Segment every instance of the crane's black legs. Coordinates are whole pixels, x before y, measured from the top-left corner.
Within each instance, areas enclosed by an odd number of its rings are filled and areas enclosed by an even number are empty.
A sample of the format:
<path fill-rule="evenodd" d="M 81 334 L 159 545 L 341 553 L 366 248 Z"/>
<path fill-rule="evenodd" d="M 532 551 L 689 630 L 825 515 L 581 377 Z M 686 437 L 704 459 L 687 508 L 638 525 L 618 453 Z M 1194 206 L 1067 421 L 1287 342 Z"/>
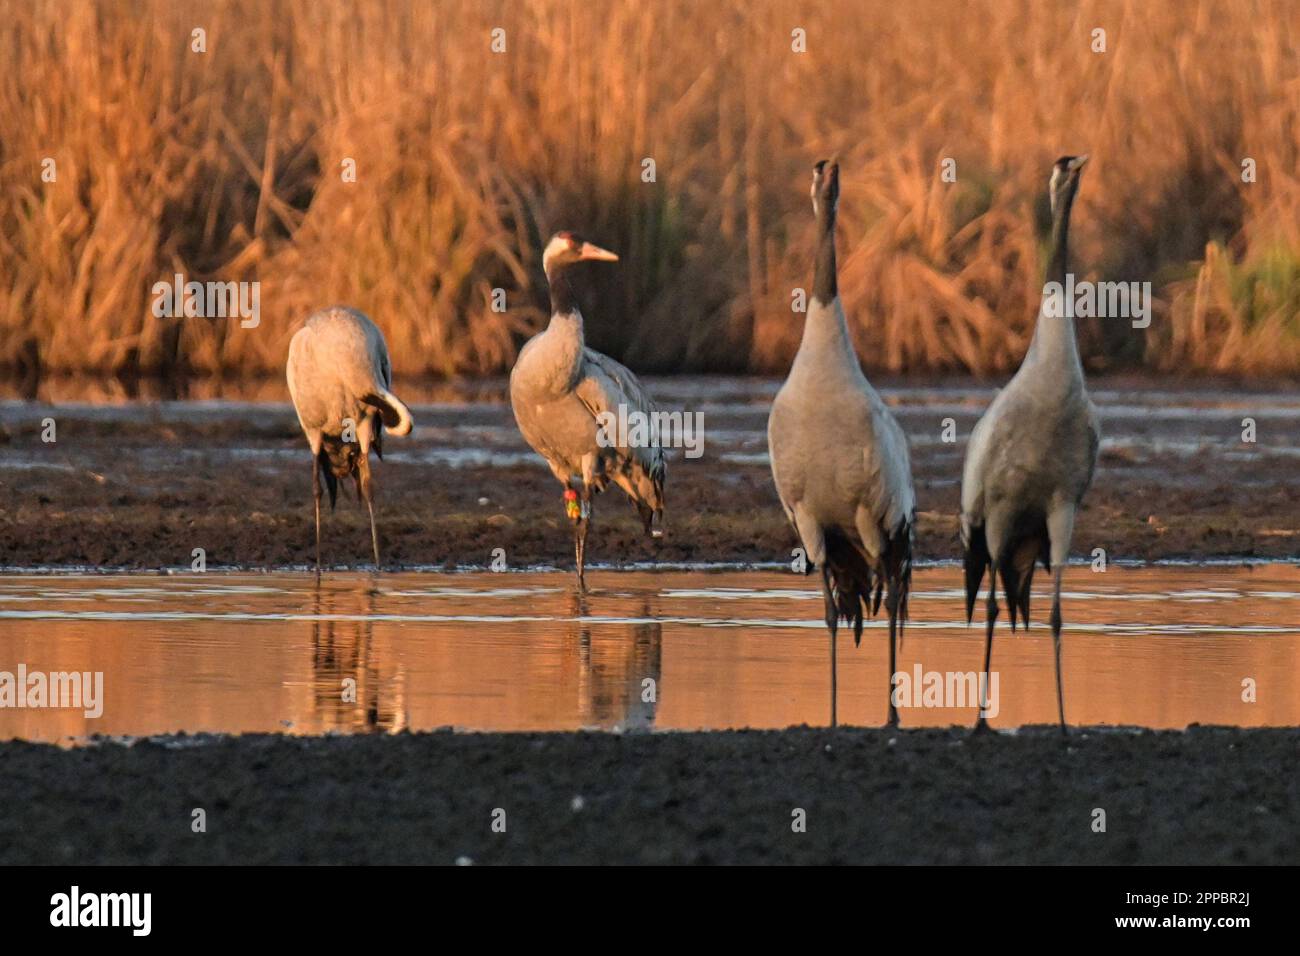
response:
<path fill-rule="evenodd" d="M 1058 709 L 1058 719 L 1063 737 L 1068 733 L 1065 719 L 1061 659 L 1061 635 L 1062 619 L 1060 602 L 1063 574 L 1069 558 L 1069 547 L 1072 536 L 1075 513 L 1074 508 L 1064 507 L 1053 512 L 1048 518 L 1050 557 L 1050 566 L 1053 579 L 1053 601 L 1050 621 L 1053 640 Z"/>
<path fill-rule="evenodd" d="M 837 725 L 837 639 L 836 628 L 831 628 L 830 633 L 830 658 L 831 680 L 831 713 L 830 726 L 834 729 Z"/>
<path fill-rule="evenodd" d="M 834 729 L 837 725 L 837 666 L 836 643 L 838 620 L 838 610 L 835 602 L 833 585 L 829 567 L 823 562 L 823 582 L 825 602 L 825 618 L 829 633 L 830 647 L 831 691 L 831 713 L 830 726 Z"/>
<path fill-rule="evenodd" d="M 586 588 L 585 581 L 585 546 L 587 523 L 586 519 L 580 519 L 575 525 L 575 550 L 576 570 L 578 578 L 579 590 L 585 592 Z"/>
<path fill-rule="evenodd" d="M 566 487 L 564 494 L 566 515 L 573 524 L 574 534 L 575 559 L 579 590 L 585 593 L 585 543 L 590 524 L 591 506 L 591 494 L 585 483 L 580 491 L 571 486 Z"/>
<path fill-rule="evenodd" d="M 315 512 L 316 573 L 319 578 L 321 567 L 321 527 L 320 520 L 322 492 L 320 468 L 322 468 L 318 456 L 313 456 L 312 467 L 313 489 Z"/>
<path fill-rule="evenodd" d="M 897 590 L 892 586 L 886 598 L 886 606 L 889 617 L 889 639 L 888 706 L 887 727 L 894 728 L 899 727 L 899 718 L 894 699 L 894 679 L 897 667 L 896 653 L 897 649 L 897 632 L 900 598 Z"/>
<path fill-rule="evenodd" d="M 380 559 L 372 500 L 367 496 L 366 503 L 368 508 L 373 552 L 376 570 L 380 570 Z"/>
<path fill-rule="evenodd" d="M 974 733 L 983 733 L 989 730 L 985 716 L 988 706 L 987 696 L 990 679 L 992 642 L 995 625 L 998 614 L 998 607 L 996 593 L 996 582 L 998 567 L 996 559 L 990 562 L 990 574 L 988 595 L 986 607 L 986 639 L 984 665 L 979 686 L 979 703 L 980 709 Z"/>
<path fill-rule="evenodd" d="M 1058 716 L 1062 735 L 1068 733 L 1064 713 L 1061 660 L 1061 634 L 1062 620 L 1060 606 L 1060 592 L 1062 580 L 1063 565 L 1059 565 L 1053 569 L 1054 581 L 1054 590 L 1053 603 L 1050 620 L 1054 646 L 1056 684 L 1058 703 Z"/>
<path fill-rule="evenodd" d="M 364 500 L 368 509 L 373 552 L 376 571 L 380 570 L 380 559 L 373 505 L 373 485 L 367 456 L 358 461 L 358 471 L 357 484 L 360 495 Z"/>

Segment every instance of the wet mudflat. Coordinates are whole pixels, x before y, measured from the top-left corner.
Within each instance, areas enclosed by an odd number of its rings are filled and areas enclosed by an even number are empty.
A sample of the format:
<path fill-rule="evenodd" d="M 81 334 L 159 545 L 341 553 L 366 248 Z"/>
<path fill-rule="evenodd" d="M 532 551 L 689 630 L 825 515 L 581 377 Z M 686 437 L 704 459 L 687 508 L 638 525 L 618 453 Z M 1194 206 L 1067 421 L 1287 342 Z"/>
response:
<path fill-rule="evenodd" d="M 204 549 L 208 566 L 275 568 L 305 565 L 312 557 L 310 463 L 282 383 L 270 383 L 249 402 L 231 399 L 107 404 L 0 402 L 0 567 L 80 566 L 147 569 L 190 566 L 195 547 Z M 1091 383 L 1105 435 L 1097 475 L 1075 531 L 1075 554 L 1104 549 L 1112 559 L 1297 557 L 1300 553 L 1300 397 L 1293 391 L 1163 387 L 1101 379 Z M 386 563 L 393 567 L 486 567 L 499 549 L 510 566 L 567 565 L 573 554 L 558 485 L 518 434 L 500 381 L 463 389 L 401 390 L 415 407 L 416 431 L 409 439 L 392 440 L 377 471 L 380 490 L 379 525 Z M 703 413 L 704 439 L 701 458 L 670 452 L 667 538 L 657 545 L 645 540 L 631 507 L 612 492 L 598 498 L 588 559 L 616 565 L 646 561 L 786 563 L 796 542 L 776 500 L 766 456 L 765 425 L 777 381 L 685 377 L 649 381 L 663 408 Z M 995 391 L 990 386 L 906 386 L 883 388 L 909 435 L 920 509 L 918 551 L 925 559 L 957 558 L 960 466 L 970 431 Z M 346 498 L 325 522 L 325 561 L 344 569 L 370 559 L 364 510 Z M 47 417 L 57 425 L 55 442 L 42 442 Z M 1245 419 L 1254 421 L 1253 442 L 1243 441 Z"/>

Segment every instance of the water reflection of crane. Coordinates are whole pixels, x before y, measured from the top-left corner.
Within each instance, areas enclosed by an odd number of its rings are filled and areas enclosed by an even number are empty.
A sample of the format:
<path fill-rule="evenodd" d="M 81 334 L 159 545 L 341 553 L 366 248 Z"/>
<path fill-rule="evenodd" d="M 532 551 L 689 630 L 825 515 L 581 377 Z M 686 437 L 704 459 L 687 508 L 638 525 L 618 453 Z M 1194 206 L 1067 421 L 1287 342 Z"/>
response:
<path fill-rule="evenodd" d="M 406 726 L 405 682 L 400 674 L 383 675 L 373 652 L 373 627 L 377 590 L 368 580 L 357 590 L 340 593 L 323 587 L 318 579 L 315 590 L 312 629 L 312 666 L 313 710 L 321 730 L 356 732 L 397 732 Z M 355 607 L 356 620 L 334 620 L 339 603 L 352 604 L 351 598 L 360 598 Z"/>
<path fill-rule="evenodd" d="M 638 623 L 600 625 L 598 636 L 593 639 L 586 595 L 576 592 L 570 595 L 570 647 L 576 649 L 578 708 L 579 719 L 582 726 L 620 727 L 626 730 L 649 729 L 654 725 L 662 673 L 662 625 L 652 617 L 648 599 L 642 601 Z"/>

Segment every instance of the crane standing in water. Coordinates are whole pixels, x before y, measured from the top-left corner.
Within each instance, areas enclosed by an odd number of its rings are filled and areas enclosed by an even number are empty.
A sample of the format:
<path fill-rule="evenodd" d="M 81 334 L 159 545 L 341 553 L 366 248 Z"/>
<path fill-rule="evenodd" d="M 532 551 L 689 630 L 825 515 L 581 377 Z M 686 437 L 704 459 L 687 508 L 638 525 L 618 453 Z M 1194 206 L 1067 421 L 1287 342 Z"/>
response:
<path fill-rule="evenodd" d="M 996 580 L 1001 576 L 1014 632 L 1017 614 L 1028 628 L 1031 583 L 1037 560 L 1053 575 L 1053 603 L 1051 615 L 1059 721 L 1064 733 L 1065 725 L 1061 672 L 1061 585 L 1077 511 L 1091 482 L 1098 455 L 1100 432 L 1096 411 L 1086 393 L 1070 303 L 1063 301 L 1071 208 L 1087 156 L 1063 156 L 1054 164 L 1048 188 L 1053 217 L 1051 256 L 1046 274 L 1045 292 L 1032 342 L 1018 372 L 997 396 L 972 432 L 963 470 L 961 532 L 964 549 L 966 605 L 969 624 L 985 569 L 989 572 L 983 686 L 987 687 L 994 627 L 998 611 Z M 986 729 L 983 698 L 976 729 Z"/>
<path fill-rule="evenodd" d="M 898 628 L 906 620 L 914 538 L 915 500 L 906 435 L 863 373 L 853 349 L 838 292 L 834 229 L 839 189 L 837 163 L 822 161 L 815 166 L 811 193 L 818 235 L 813 292 L 800 345 L 788 377 L 774 400 L 767 431 L 773 476 L 783 508 L 799 536 L 808 560 L 822 571 L 826 624 L 830 633 L 831 683 L 831 725 L 837 722 L 836 634 L 839 617 L 853 622 L 855 643 L 860 642 L 864 611 L 878 612 L 883 589 L 889 620 L 889 670 L 888 725 L 895 726 L 898 720 L 893 694 Z"/>
<path fill-rule="evenodd" d="M 338 480 L 354 477 L 359 497 L 368 508 L 376 570 L 381 566 L 373 506 L 374 491 L 368 456 L 372 447 L 382 460 L 382 432 L 406 436 L 414 427 L 410 410 L 391 391 L 391 365 L 383 335 L 370 319 L 357 310 L 334 306 L 311 315 L 291 339 L 287 367 L 288 385 L 295 409 L 311 450 L 316 537 L 316 568 L 320 571 L 320 512 L 323 476 L 328 487 L 331 509 L 336 503 Z"/>
<path fill-rule="evenodd" d="M 636 416 L 649 423 L 658 415 L 654 403 L 633 373 L 620 363 L 585 346 L 582 317 L 569 279 L 572 267 L 584 261 L 618 261 L 618 256 L 569 232 L 559 232 L 548 242 L 542 260 L 550 291 L 552 314 L 547 328 L 524 344 L 509 379 L 512 410 L 523 437 L 546 461 L 563 488 L 566 515 L 573 525 L 578 588 L 585 589 L 585 543 L 591 521 L 591 498 L 611 481 L 621 486 L 636 508 L 649 536 L 661 537 L 666 469 L 664 452 L 656 440 L 633 446 L 622 436 L 602 431 L 601 420 Z"/>

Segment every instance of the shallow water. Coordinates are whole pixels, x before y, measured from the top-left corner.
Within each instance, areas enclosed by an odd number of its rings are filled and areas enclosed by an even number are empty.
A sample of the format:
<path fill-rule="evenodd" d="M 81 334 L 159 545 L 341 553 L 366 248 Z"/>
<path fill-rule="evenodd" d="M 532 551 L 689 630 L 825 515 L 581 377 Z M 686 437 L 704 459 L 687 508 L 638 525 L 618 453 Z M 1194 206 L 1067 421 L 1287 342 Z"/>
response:
<path fill-rule="evenodd" d="M 103 716 L 89 720 L 80 709 L 0 709 L 0 737 L 75 743 L 95 734 L 138 736 L 170 732 L 386 732 L 451 726 L 468 730 L 775 728 L 828 721 L 828 646 L 815 579 L 774 571 L 616 571 L 590 571 L 591 594 L 580 598 L 563 572 L 328 574 L 319 586 L 308 573 L 172 575 L 21 575 L 0 577 L 0 670 L 103 672 Z M 1066 579 L 1064 677 L 1067 716 L 1071 723 L 1180 728 L 1195 723 L 1265 726 L 1300 725 L 1300 568 L 1277 565 L 1070 569 Z M 916 572 L 909 624 L 898 659 L 899 672 L 974 672 L 982 662 L 982 609 L 967 630 L 957 567 L 926 567 Z M 1035 628 L 1012 637 L 1003 612 L 994 645 L 996 728 L 1051 722 L 1056 712 L 1047 594 L 1040 585 L 1034 596 Z M 872 621 L 855 649 L 850 631 L 839 639 L 840 721 L 875 726 L 885 719 L 887 651 L 883 622 Z M 900 711 L 903 726 L 971 724 L 976 714 L 973 697 L 966 706 L 912 706 Z M 1243 702 L 1244 681 L 1253 681 L 1256 702 Z"/>

